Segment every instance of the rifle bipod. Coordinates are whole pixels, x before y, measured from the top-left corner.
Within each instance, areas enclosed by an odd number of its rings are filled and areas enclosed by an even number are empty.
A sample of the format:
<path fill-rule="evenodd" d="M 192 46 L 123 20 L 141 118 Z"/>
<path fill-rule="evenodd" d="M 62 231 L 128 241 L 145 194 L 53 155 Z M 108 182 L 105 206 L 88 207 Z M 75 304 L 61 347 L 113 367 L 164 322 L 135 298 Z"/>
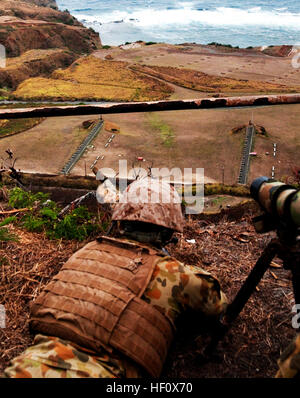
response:
<path fill-rule="evenodd" d="M 219 341 L 222 340 L 234 321 L 238 316 L 246 304 L 265 273 L 269 267 L 274 257 L 277 256 L 283 260 L 283 267 L 291 271 L 292 273 L 293 288 L 295 300 L 295 303 L 300 304 L 300 242 L 295 239 L 293 242 L 285 243 L 279 238 L 273 238 L 266 247 L 234 299 L 228 306 L 225 312 L 218 321 L 214 332 L 210 342 L 204 352 L 205 356 L 209 356 L 212 355 Z"/>

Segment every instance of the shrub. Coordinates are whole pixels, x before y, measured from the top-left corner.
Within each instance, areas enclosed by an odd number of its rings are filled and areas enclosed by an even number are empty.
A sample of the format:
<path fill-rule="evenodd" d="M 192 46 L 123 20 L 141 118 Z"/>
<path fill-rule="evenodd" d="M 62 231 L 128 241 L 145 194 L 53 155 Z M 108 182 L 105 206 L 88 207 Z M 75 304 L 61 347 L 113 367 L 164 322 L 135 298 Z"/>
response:
<path fill-rule="evenodd" d="M 27 207 L 31 210 L 17 219 L 12 217 L 10 222 L 14 221 L 18 223 L 27 230 L 31 232 L 43 232 L 51 239 L 65 239 L 69 240 L 74 239 L 82 241 L 92 234 L 100 231 L 101 227 L 97 221 L 87 208 L 83 206 L 76 208 L 62 218 L 59 216 L 60 210 L 55 202 L 48 199 L 49 195 L 40 192 L 35 194 L 30 192 L 26 192 L 19 188 L 15 188 L 10 191 L 9 198 L 9 202 L 10 206 L 17 208 Z"/>
<path fill-rule="evenodd" d="M 223 47 L 233 48 L 233 46 L 229 44 L 224 44 L 216 42 L 210 42 L 212 43 L 208 43 L 208 45 L 213 45 L 218 47 L 222 46 Z M 235 47 L 238 48 L 240 47 Z"/>
<path fill-rule="evenodd" d="M 29 208 L 33 206 L 35 202 L 37 202 L 46 201 L 49 197 L 49 195 L 40 192 L 35 194 L 25 191 L 20 188 L 16 187 L 9 192 L 9 206 L 10 206 L 17 209 L 29 207 Z"/>
<path fill-rule="evenodd" d="M 92 216 L 85 207 L 81 206 L 62 218 L 59 218 L 59 210 L 56 208 L 44 208 L 35 213 L 29 213 L 22 217 L 21 223 L 29 232 L 45 232 L 46 236 L 51 239 L 62 239 L 71 240 L 73 239 L 83 241 L 91 234 L 99 230 L 98 224 L 92 222 Z"/>
<path fill-rule="evenodd" d="M 8 217 L 0 223 L 0 241 L 17 241 L 18 239 L 16 235 L 11 233 L 5 226 L 15 221 L 16 217 Z"/>
<path fill-rule="evenodd" d="M 49 229 L 46 231 L 48 237 L 52 238 L 61 239 L 72 239 L 83 240 L 87 238 L 90 234 L 94 232 L 98 229 L 97 225 L 92 223 L 92 216 L 85 207 L 81 206 L 74 210 L 69 214 L 64 217 L 63 219 L 53 224 L 53 230 Z"/>

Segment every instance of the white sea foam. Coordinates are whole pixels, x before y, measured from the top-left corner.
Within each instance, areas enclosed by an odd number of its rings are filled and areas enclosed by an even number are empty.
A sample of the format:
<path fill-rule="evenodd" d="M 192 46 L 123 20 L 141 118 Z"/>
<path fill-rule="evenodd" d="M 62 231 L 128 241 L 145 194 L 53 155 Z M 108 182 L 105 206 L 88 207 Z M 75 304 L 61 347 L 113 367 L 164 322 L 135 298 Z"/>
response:
<path fill-rule="evenodd" d="M 100 23 L 104 24 L 108 23 L 119 22 L 129 23 L 139 27 L 148 27 L 160 25 L 189 25 L 195 23 L 212 26 L 261 26 L 277 28 L 289 28 L 295 30 L 300 30 L 300 13 L 292 13 L 283 8 L 270 11 L 264 10 L 260 7 L 254 7 L 246 10 L 226 7 L 221 7 L 211 10 L 196 9 L 192 7 L 193 3 L 186 2 L 178 3 L 179 8 L 171 9 L 157 9 L 147 8 L 130 11 L 120 11 L 116 10 L 109 13 L 93 16 L 82 14 L 75 14 L 79 20 L 90 23 Z"/>

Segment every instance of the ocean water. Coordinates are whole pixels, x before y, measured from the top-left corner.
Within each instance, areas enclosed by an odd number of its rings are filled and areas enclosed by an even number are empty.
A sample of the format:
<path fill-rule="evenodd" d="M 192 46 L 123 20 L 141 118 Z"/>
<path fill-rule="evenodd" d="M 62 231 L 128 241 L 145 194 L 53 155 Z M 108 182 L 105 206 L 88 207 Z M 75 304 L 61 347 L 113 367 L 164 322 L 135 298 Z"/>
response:
<path fill-rule="evenodd" d="M 242 47 L 287 44 L 300 44 L 300 0 L 294 0 L 238 0 L 217 0 L 203 1 L 199 0 L 189 1 L 164 0 L 56 0 L 61 11 L 67 9 L 83 23 L 99 32 L 103 45 L 118 45 L 139 40 L 171 43 L 176 44 L 190 42 L 205 44 L 216 42 Z"/>

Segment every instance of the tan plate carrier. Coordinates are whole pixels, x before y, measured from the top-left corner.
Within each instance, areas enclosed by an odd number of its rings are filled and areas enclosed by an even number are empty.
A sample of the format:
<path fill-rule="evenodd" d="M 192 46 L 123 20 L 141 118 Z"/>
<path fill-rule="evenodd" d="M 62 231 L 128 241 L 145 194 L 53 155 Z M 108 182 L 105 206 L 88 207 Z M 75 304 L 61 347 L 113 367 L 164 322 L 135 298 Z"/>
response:
<path fill-rule="evenodd" d="M 159 377 L 171 343 L 173 338 L 173 327 L 170 321 L 160 312 L 141 298 L 151 278 L 156 263 L 161 257 L 157 251 L 146 246 L 112 238 L 104 237 L 90 243 L 70 257 L 61 270 L 45 288 L 32 305 L 31 312 L 30 326 L 32 331 L 62 338 L 92 350 L 96 353 L 102 346 L 111 353 L 113 348 L 118 350 L 136 362 L 149 372 L 152 377 Z"/>

